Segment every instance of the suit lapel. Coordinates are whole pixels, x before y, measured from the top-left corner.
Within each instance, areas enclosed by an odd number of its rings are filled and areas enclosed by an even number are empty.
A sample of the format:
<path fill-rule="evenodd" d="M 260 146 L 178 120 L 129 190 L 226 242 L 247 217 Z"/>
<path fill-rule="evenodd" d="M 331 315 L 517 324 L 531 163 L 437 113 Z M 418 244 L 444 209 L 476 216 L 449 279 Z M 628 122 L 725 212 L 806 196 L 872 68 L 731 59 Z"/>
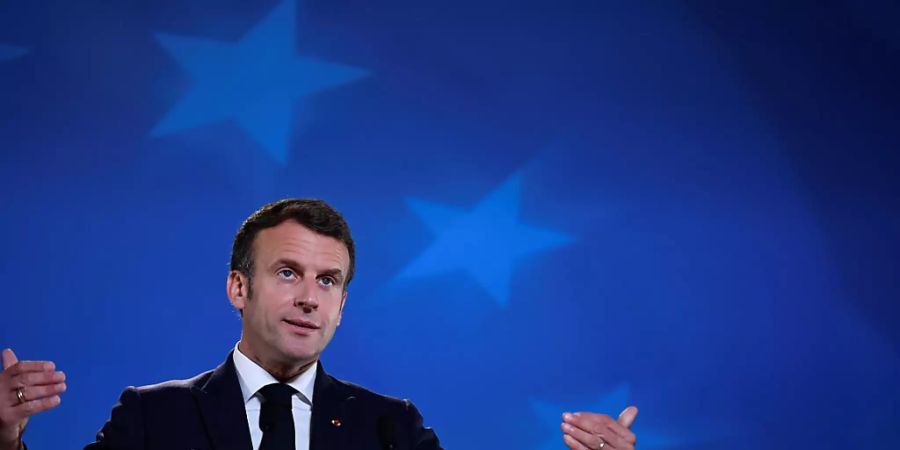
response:
<path fill-rule="evenodd" d="M 231 353 L 230 352 L 225 362 L 214 370 L 211 376 L 203 386 L 192 388 L 192 392 L 197 400 L 206 428 L 214 449 L 219 450 L 251 450 L 252 446 L 243 397 Z"/>
<path fill-rule="evenodd" d="M 310 427 L 310 450 L 326 450 L 346 448 L 349 431 L 349 427 L 353 425 L 351 414 L 351 407 L 354 397 L 348 393 L 324 371 L 321 361 L 319 360 L 314 387 L 313 402 Z"/>

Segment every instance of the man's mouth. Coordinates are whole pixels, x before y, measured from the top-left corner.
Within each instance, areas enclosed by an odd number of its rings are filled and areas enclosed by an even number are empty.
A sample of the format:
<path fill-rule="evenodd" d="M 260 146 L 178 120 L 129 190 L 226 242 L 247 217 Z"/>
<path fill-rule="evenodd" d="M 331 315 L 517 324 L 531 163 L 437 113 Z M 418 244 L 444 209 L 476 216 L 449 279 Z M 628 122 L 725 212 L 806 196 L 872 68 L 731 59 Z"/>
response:
<path fill-rule="evenodd" d="M 321 328 L 313 322 L 301 319 L 284 319 L 284 322 L 288 324 L 293 331 L 299 334 L 309 334 L 316 330 Z"/>

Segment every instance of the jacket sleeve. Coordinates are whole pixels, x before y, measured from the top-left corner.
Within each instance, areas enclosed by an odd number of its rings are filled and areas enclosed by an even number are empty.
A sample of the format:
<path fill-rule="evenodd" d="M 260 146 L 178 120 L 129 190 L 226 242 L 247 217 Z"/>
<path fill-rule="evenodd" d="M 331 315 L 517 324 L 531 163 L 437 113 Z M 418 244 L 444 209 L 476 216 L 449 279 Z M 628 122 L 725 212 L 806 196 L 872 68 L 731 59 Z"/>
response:
<path fill-rule="evenodd" d="M 144 421 L 140 393 L 135 387 L 128 387 L 123 391 L 117 404 L 113 407 L 110 418 L 96 435 L 96 441 L 86 446 L 84 450 L 144 450 Z"/>
<path fill-rule="evenodd" d="M 439 440 L 432 428 L 424 426 L 423 417 L 413 403 L 408 400 L 404 400 L 406 411 L 410 419 L 409 433 L 410 437 L 411 448 L 415 450 L 443 450 L 440 446 Z"/>

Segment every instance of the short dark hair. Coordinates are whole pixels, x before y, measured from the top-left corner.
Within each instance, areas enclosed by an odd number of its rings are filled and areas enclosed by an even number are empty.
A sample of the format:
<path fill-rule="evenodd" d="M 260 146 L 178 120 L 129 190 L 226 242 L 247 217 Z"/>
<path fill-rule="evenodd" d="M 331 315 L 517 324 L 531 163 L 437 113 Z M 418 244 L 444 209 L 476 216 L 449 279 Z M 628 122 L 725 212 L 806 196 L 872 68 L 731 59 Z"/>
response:
<path fill-rule="evenodd" d="M 293 198 L 280 200 L 263 206 L 245 220 L 234 237 L 230 262 L 230 270 L 241 272 L 252 280 L 254 265 L 254 256 L 253 245 L 256 237 L 261 230 L 273 227 L 291 219 L 319 234 L 337 239 L 345 245 L 349 254 L 349 268 L 342 288 L 346 289 L 353 277 L 355 265 L 355 250 L 349 227 L 342 215 L 330 205 L 319 199 L 303 199 Z"/>

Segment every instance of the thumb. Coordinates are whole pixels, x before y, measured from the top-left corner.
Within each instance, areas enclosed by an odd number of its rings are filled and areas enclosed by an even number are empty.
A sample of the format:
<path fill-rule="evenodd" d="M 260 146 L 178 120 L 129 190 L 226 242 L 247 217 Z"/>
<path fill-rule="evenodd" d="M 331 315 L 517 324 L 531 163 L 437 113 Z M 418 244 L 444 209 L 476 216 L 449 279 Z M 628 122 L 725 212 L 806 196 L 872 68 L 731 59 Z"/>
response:
<path fill-rule="evenodd" d="M 8 349 L 3 350 L 2 355 L 2 365 L 4 371 L 18 362 L 18 360 L 15 354 L 12 349 Z"/>
<path fill-rule="evenodd" d="M 629 406 L 624 410 L 620 413 L 617 422 L 627 428 L 631 427 L 639 411 L 637 407 L 633 406 Z"/>

